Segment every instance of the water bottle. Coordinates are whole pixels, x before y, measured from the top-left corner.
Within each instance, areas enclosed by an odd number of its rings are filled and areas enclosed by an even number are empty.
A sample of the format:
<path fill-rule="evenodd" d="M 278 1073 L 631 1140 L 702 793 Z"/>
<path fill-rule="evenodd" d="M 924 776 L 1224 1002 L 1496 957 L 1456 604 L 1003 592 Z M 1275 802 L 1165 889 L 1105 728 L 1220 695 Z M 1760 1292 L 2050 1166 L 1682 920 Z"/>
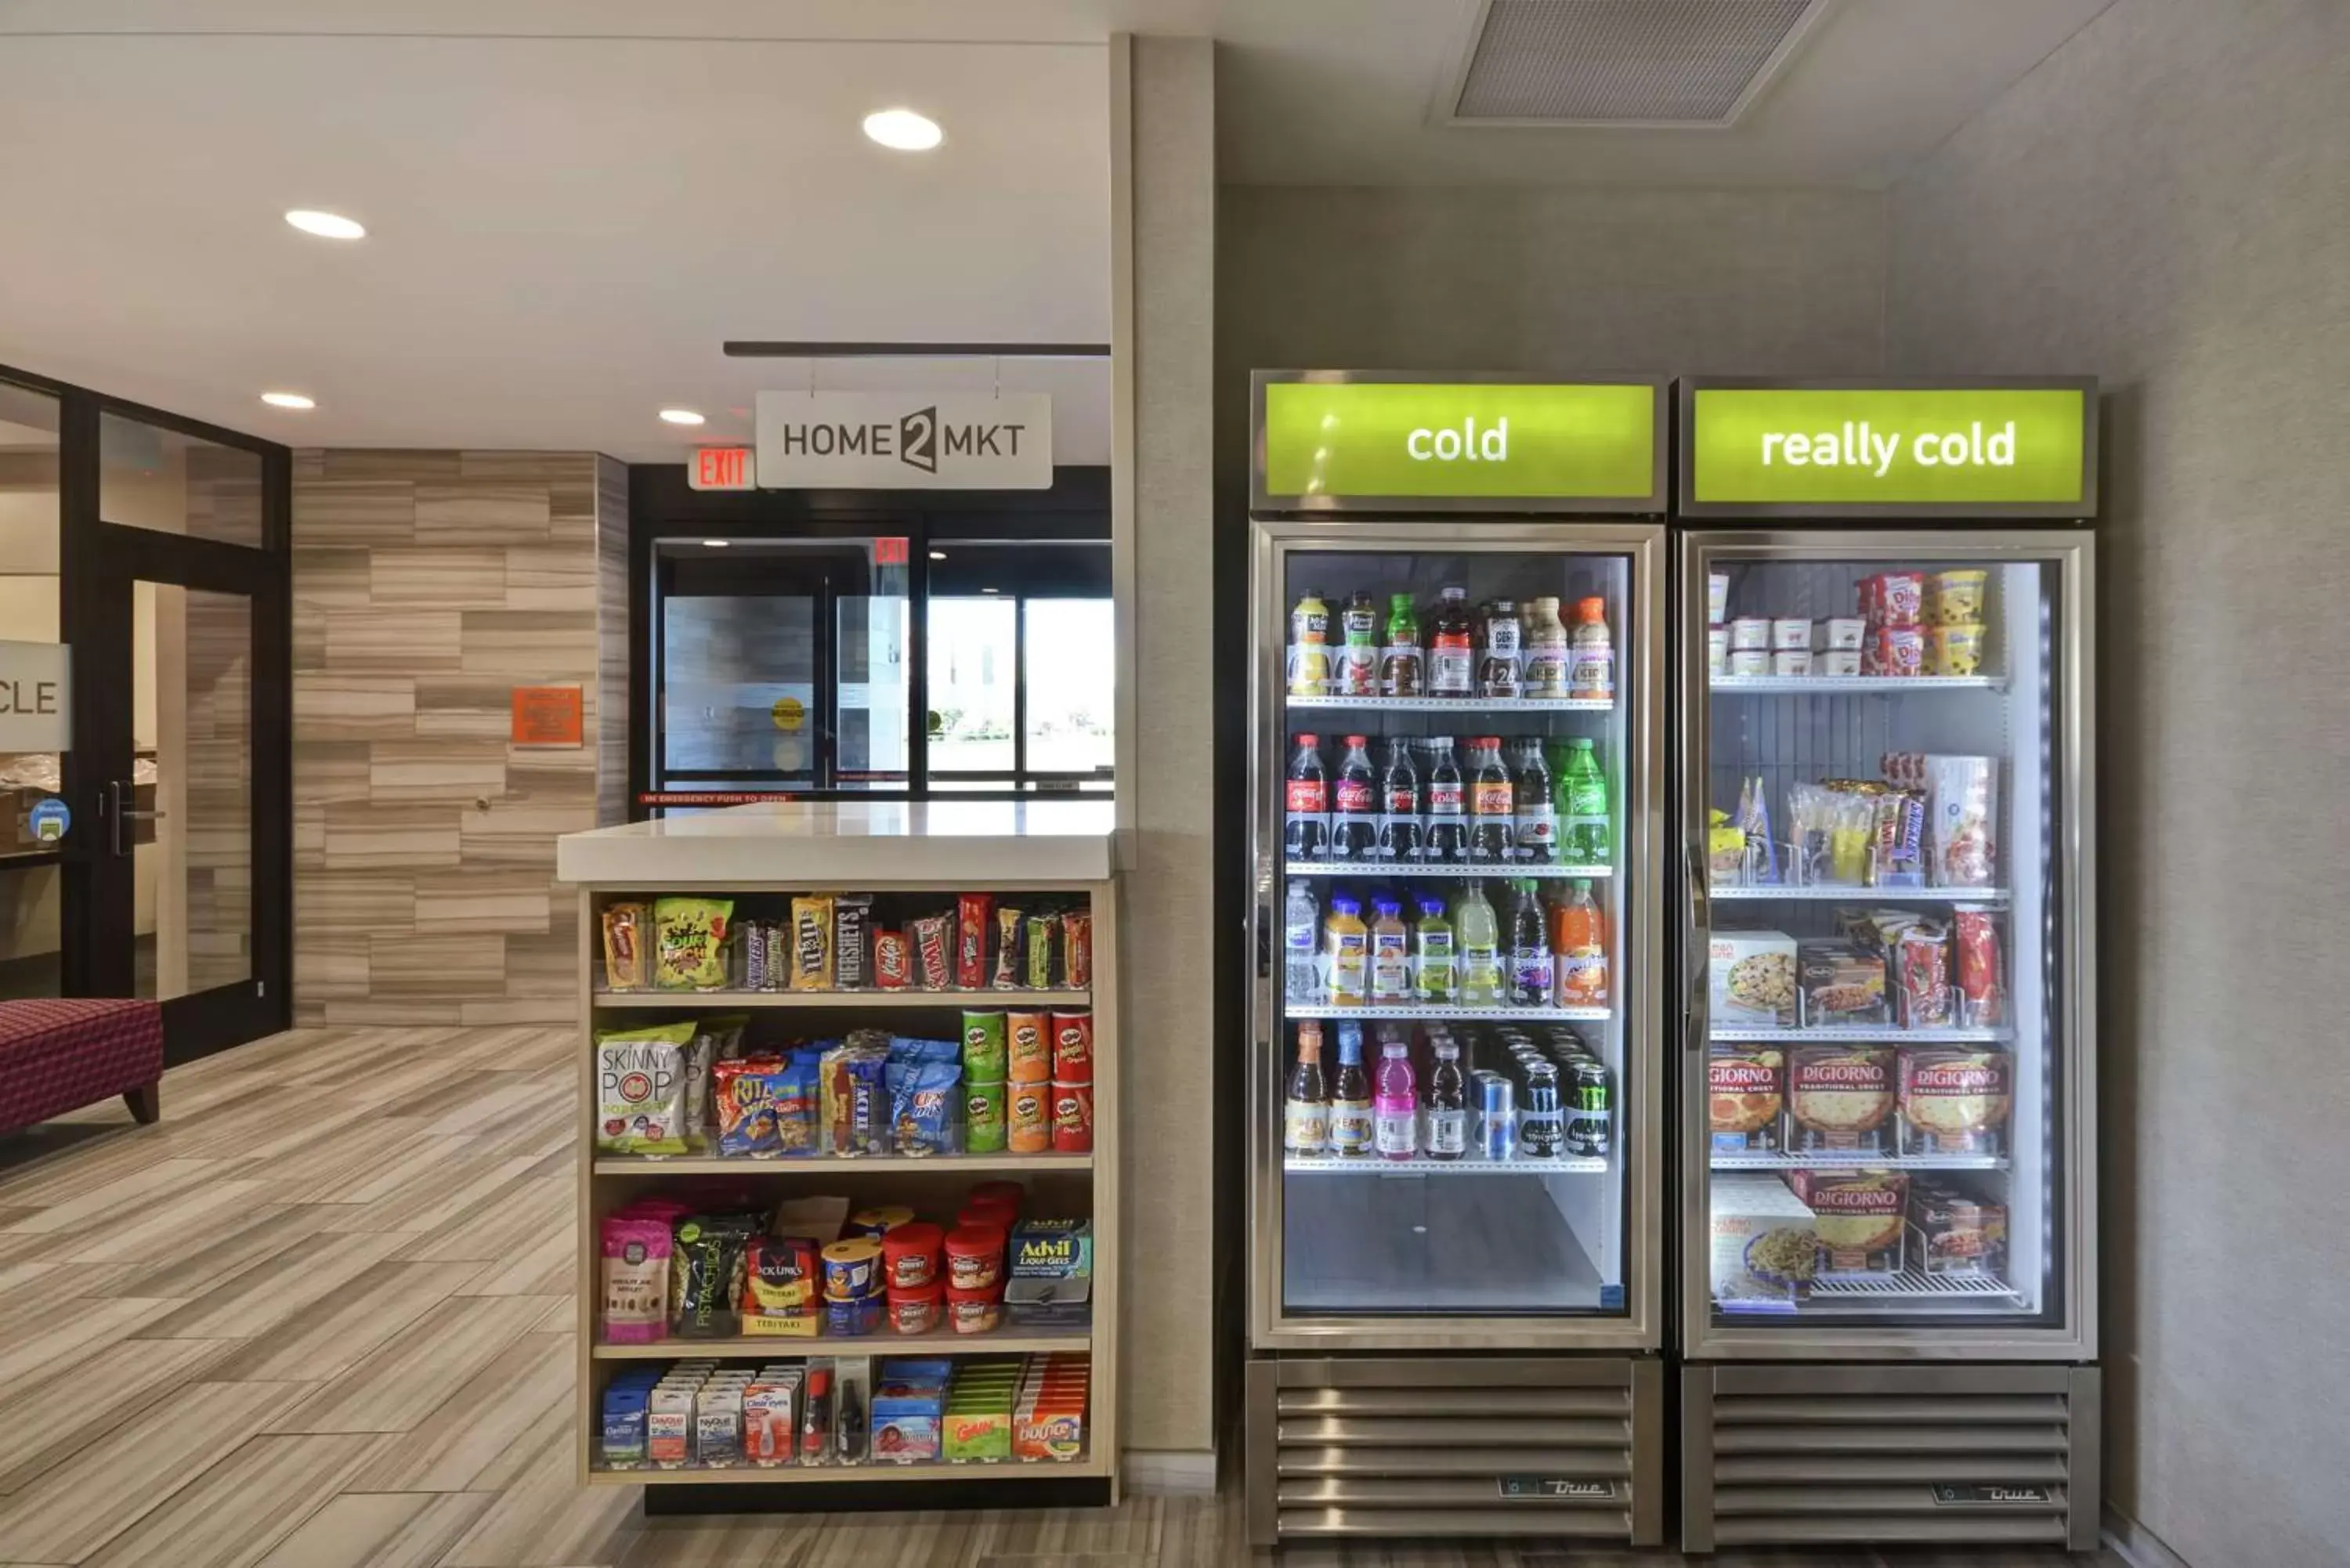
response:
<path fill-rule="evenodd" d="M 1291 880 L 1284 907 L 1284 986 L 1286 998 L 1293 1002 L 1312 1002 L 1320 1000 L 1321 986 L 1317 961 L 1323 935 L 1320 912 L 1312 887 L 1301 880 Z"/>

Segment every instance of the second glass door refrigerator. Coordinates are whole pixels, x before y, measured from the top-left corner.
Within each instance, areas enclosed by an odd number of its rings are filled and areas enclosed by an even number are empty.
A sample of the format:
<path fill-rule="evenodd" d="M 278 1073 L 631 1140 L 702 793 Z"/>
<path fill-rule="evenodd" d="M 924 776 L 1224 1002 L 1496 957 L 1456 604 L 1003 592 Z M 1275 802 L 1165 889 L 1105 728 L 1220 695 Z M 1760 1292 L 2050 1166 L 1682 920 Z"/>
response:
<path fill-rule="evenodd" d="M 1247 1116 L 1252 1236 L 1246 1459 L 1250 1533 L 1258 1543 L 1333 1535 L 1530 1535 L 1649 1541 L 1661 1537 L 1661 1062 L 1652 999 L 1661 977 L 1663 528 L 1656 520 L 1576 515 L 1656 507 L 1661 387 L 1652 381 L 1567 388 L 1500 379 L 1432 387 L 1367 376 L 1261 376 L 1252 573 L 1251 826 L 1253 992 Z M 1581 446 L 1618 452 L 1617 493 L 1588 479 L 1560 451 Z"/>
<path fill-rule="evenodd" d="M 1678 606 L 1684 898 L 1681 1137 L 1682 1542 L 1687 1549 L 1840 1541 L 2095 1545 L 2098 1526 L 2098 1385 L 2095 1363 L 2093 649 L 2094 387 L 2085 383 L 1784 387 L 1684 382 Z"/>

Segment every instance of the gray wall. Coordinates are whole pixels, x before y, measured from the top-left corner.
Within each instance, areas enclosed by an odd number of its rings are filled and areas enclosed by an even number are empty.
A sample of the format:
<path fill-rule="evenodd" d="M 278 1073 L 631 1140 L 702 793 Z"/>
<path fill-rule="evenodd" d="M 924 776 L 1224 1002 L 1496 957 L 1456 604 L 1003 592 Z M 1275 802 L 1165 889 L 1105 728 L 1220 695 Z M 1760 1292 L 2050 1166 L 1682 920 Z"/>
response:
<path fill-rule="evenodd" d="M 2334 826 L 2350 763 L 2350 701 L 2342 668 L 2350 456 L 2339 404 L 2350 363 L 2350 9 L 2336 1 L 2122 0 L 1950 140 L 1892 194 L 1890 358 L 1897 372 L 2096 372 L 2106 383 L 2102 750 L 2105 1312 L 2113 1501 L 2200 1568 L 2339 1565 L 2350 1549 L 2350 1356 L 2338 1324 L 2350 1266 L 2343 1137 L 2350 1074 L 2334 980 L 2350 917 L 2350 848 Z"/>

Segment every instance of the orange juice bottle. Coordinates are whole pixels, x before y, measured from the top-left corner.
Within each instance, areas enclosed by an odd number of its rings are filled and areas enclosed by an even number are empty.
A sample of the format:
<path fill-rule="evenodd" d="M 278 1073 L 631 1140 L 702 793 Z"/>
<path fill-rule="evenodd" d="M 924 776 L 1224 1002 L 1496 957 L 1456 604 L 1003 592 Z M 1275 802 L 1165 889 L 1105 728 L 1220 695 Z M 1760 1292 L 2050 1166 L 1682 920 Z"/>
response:
<path fill-rule="evenodd" d="M 1558 1005 L 1567 1007 L 1602 1007 L 1610 1004 L 1609 969 L 1605 914 L 1594 898 L 1592 881 L 1579 878 L 1572 882 L 1568 895 L 1552 907 L 1552 944 L 1555 971 L 1555 995 Z"/>

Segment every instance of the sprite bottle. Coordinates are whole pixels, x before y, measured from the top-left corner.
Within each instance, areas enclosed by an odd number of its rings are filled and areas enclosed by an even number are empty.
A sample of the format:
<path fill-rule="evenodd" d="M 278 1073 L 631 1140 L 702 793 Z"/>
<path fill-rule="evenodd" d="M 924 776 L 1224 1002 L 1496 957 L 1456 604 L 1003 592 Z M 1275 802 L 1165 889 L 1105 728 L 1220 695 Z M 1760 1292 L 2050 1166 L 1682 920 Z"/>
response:
<path fill-rule="evenodd" d="M 1563 864 L 1597 866 L 1612 865 L 1612 846 L 1607 781 L 1590 738 L 1571 739 L 1557 780 L 1559 860 Z"/>

